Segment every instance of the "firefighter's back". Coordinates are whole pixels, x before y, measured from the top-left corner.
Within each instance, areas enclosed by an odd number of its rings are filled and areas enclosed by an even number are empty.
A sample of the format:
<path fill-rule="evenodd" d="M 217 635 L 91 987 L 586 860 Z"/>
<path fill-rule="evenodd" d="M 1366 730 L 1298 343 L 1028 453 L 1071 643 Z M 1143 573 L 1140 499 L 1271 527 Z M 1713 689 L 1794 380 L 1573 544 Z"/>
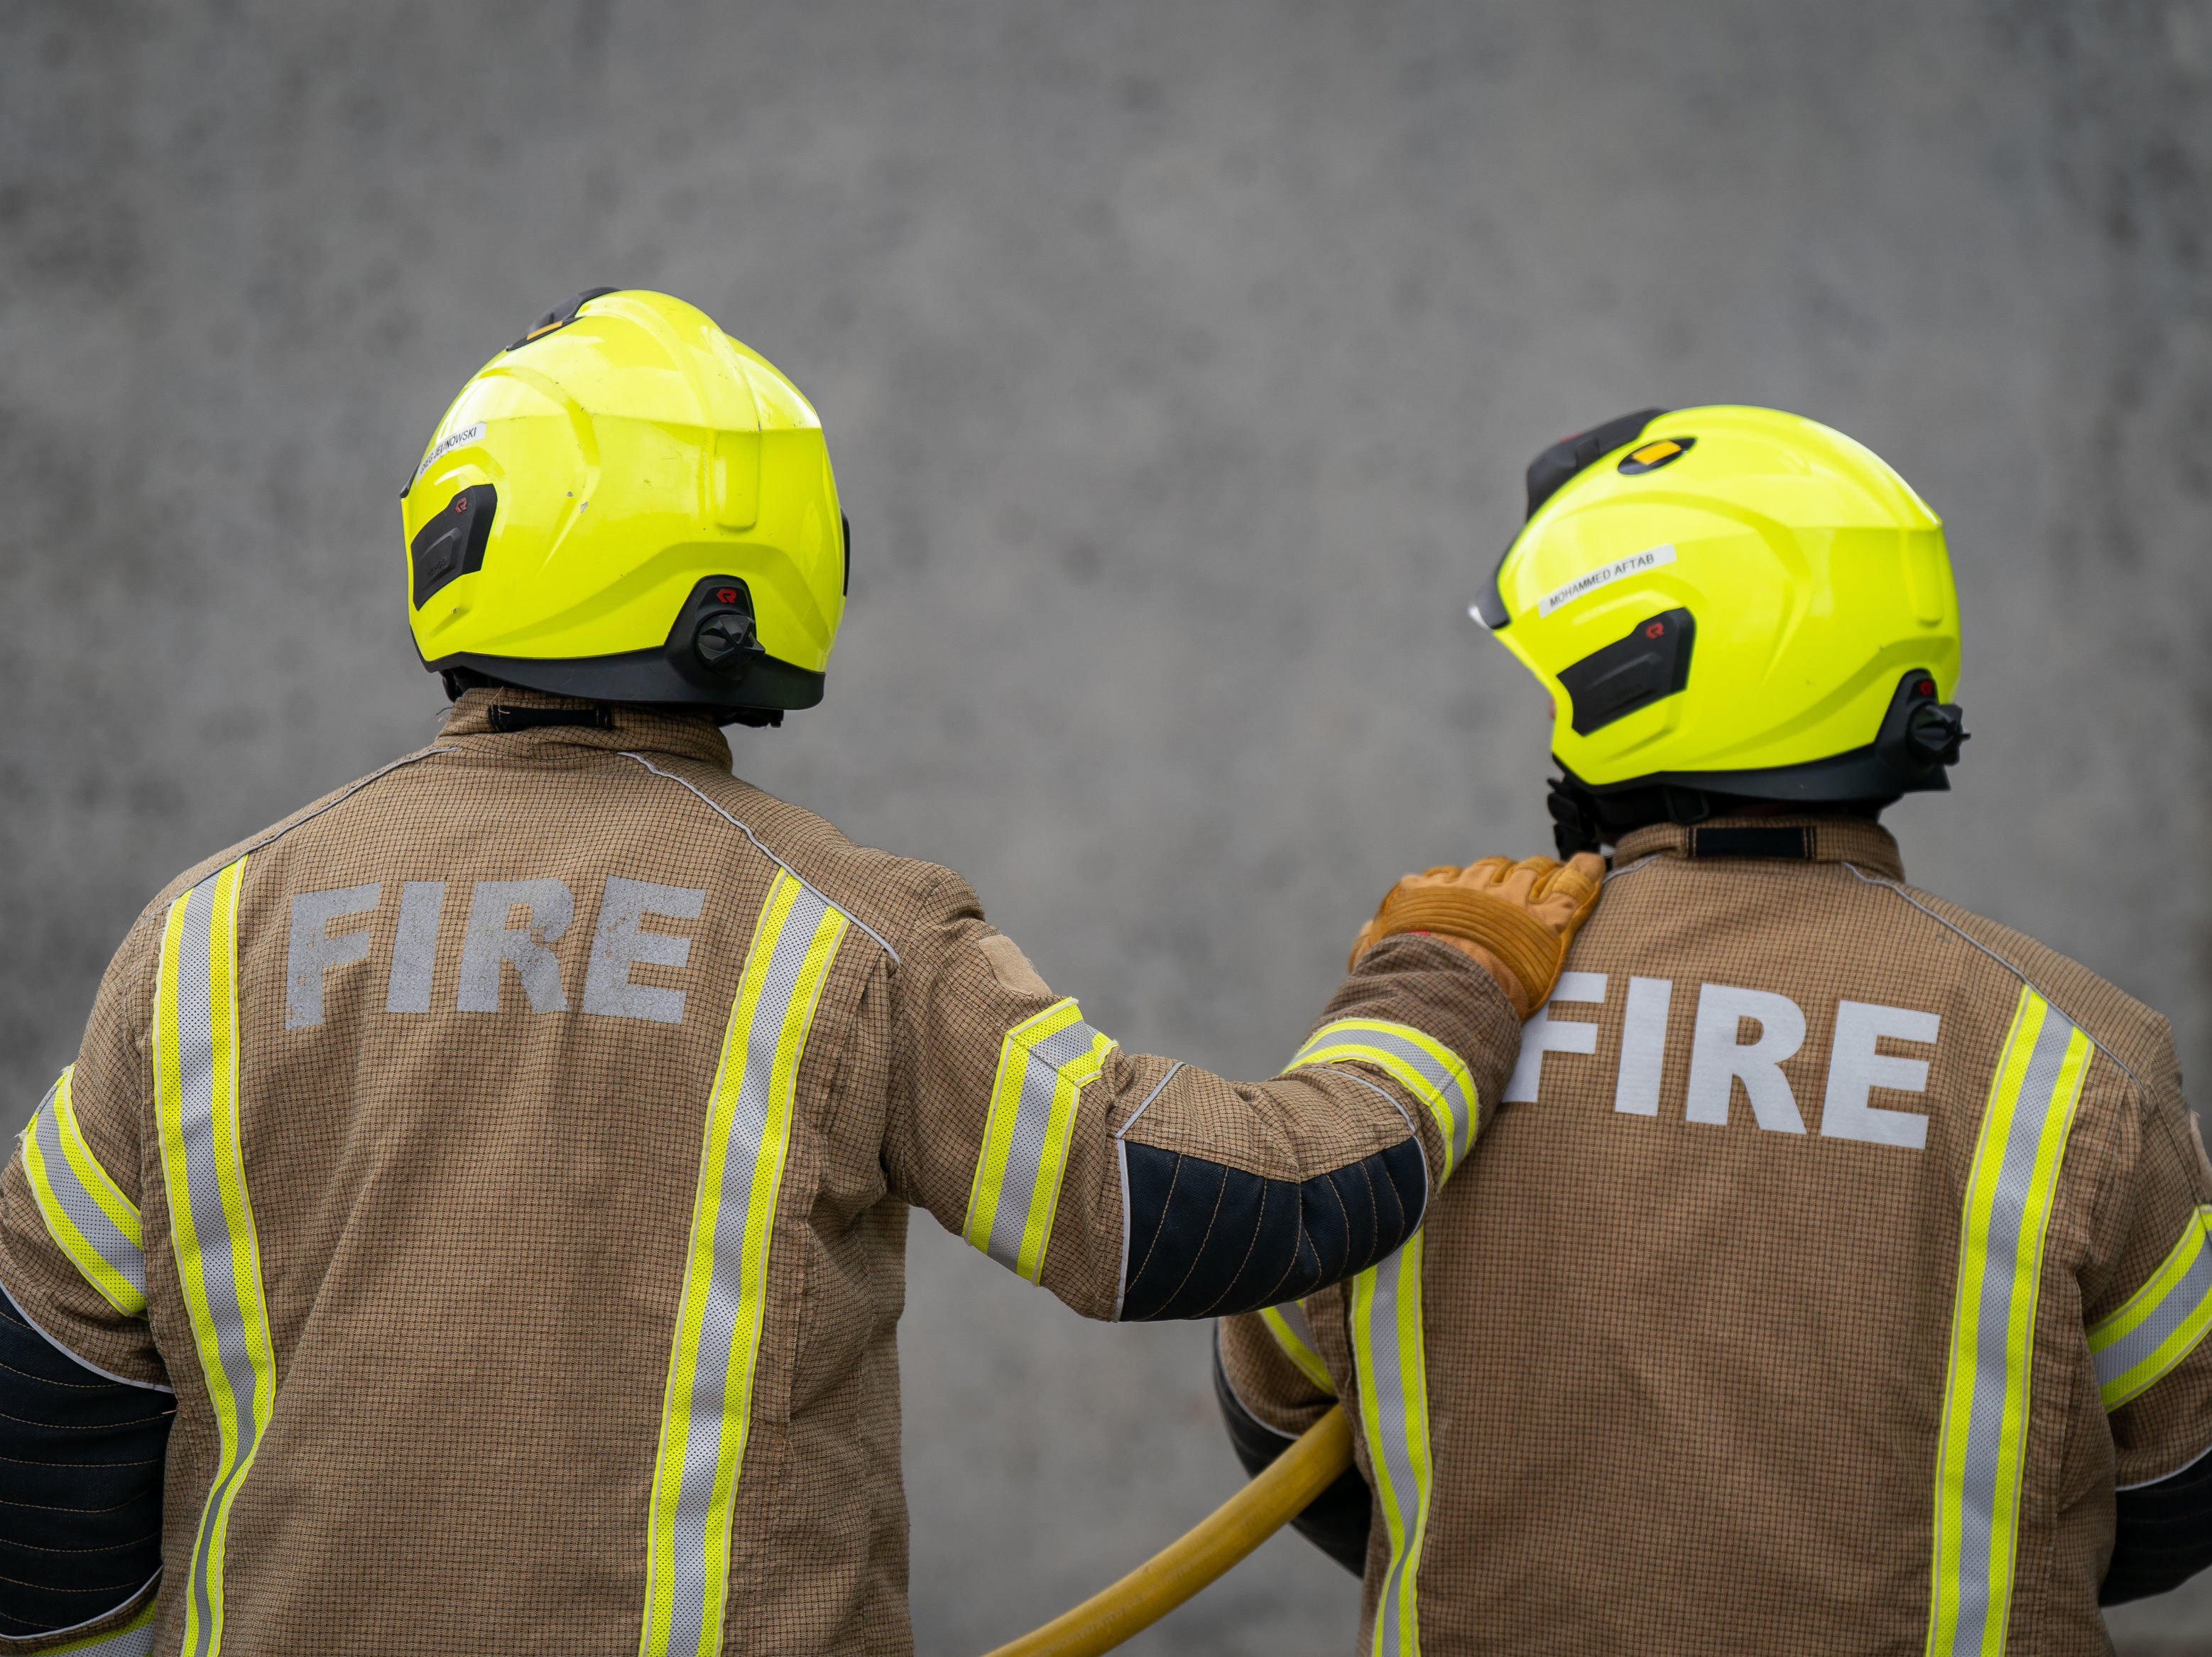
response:
<path fill-rule="evenodd" d="M 145 1321 L 76 1327 L 63 1306 L 39 1313 L 119 1377 L 178 1389 L 165 1563 L 164 1625 L 244 1652 L 422 1647 L 629 1650 L 646 1631 L 686 1649 L 726 1612 L 724 1556 L 811 1532 L 836 1535 L 800 1584 L 733 1581 L 767 1629 L 812 1619 L 866 1642 L 904 1637 L 894 1355 L 905 1213 L 887 1197 L 882 1154 L 887 948 L 848 905 L 866 901 L 880 929 L 905 924 L 936 869 L 854 847 L 823 821 L 733 780 L 720 737 L 703 721 L 597 714 L 512 691 L 474 696 L 433 748 L 186 874 L 153 905 L 118 959 L 70 1086 L 71 1122 L 142 1216 Z M 765 1486 L 834 1446 L 846 1473 L 793 1503 L 732 1502 L 738 1464 Z M 105 1313 L 91 1290 L 27 1252 L 13 1277 Z M 67 1159 L 48 1155 L 30 1175 L 41 1191 L 69 1178 Z M 747 1457 L 750 1426 L 765 1417 L 776 1430 Z"/>
<path fill-rule="evenodd" d="M 1430 1223 L 1424 1274 L 1434 1493 L 1420 1581 L 1421 1636 L 1433 1651 L 1975 1651 L 2009 1623 L 2015 1652 L 2102 1652 L 2097 1590 L 2112 1540 L 2113 1485 L 2164 1477 L 2212 1441 L 2212 1392 L 2195 1373 L 2160 1380 L 2158 1343 L 2114 1316 L 2193 1231 L 2211 1179 L 2184 1112 L 2166 1021 L 2052 951 L 1904 886 L 1893 841 L 1871 821 L 1836 817 L 1639 831 L 1623 840 L 1602 905 L 1546 1011 L 1531 1023 L 1505 1107 Z M 2202 1287 L 2182 1286 L 2157 1318 L 2201 1313 Z"/>

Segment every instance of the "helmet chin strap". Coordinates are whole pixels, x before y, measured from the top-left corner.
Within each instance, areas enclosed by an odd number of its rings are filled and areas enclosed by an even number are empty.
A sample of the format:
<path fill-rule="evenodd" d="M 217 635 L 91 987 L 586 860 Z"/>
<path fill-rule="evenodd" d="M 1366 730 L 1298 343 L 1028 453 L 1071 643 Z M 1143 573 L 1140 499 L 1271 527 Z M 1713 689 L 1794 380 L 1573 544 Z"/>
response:
<path fill-rule="evenodd" d="M 1550 779 L 1547 805 L 1553 821 L 1555 843 L 1563 859 L 1582 852 L 1596 852 L 1634 830 L 1655 822 L 1669 821 L 1687 825 L 1703 822 L 1734 805 L 1733 798 L 1698 788 L 1667 783 L 1601 795 L 1569 775 Z"/>
<path fill-rule="evenodd" d="M 1600 794 L 1569 774 L 1549 780 L 1547 806 L 1553 821 L 1555 844 L 1562 858 L 1599 850 L 1638 829 L 1664 821 L 1692 827 L 1717 816 L 1842 815 L 1874 819 L 1901 795 L 1833 801 L 1782 801 L 1744 796 L 1678 783 L 1662 783 Z"/>

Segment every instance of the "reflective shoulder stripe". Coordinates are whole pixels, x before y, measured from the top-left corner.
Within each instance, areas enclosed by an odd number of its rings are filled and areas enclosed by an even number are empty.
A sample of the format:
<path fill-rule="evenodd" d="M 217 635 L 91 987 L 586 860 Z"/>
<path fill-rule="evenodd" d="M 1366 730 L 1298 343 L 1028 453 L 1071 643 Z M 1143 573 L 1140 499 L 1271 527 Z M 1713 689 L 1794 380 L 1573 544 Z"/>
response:
<path fill-rule="evenodd" d="M 139 1592 L 146 1595 L 144 1605 L 122 1624 L 100 1634 L 44 1648 L 52 1657 L 70 1653 L 74 1657 L 148 1657 L 155 1642 L 158 1600 L 143 1587 Z"/>
<path fill-rule="evenodd" d="M 93 1287 L 125 1317 L 143 1317 L 147 1310 L 140 1212 L 97 1161 L 76 1121 L 71 1100 L 72 1065 L 53 1084 L 22 1139 L 26 1173 L 48 1234 Z"/>
<path fill-rule="evenodd" d="M 695 1203 L 666 1380 L 649 1512 L 647 1587 L 640 1650 L 646 1657 L 713 1657 L 720 1651 L 728 1585 L 731 1519 L 750 1427 L 753 1384 L 767 1300 L 766 1285 L 780 1188 L 791 1132 L 795 1084 L 818 999 L 848 921 L 818 893 L 784 870 L 775 879 L 748 950 L 709 1095 Z"/>
<path fill-rule="evenodd" d="M 1302 1302 L 1294 1301 L 1262 1310 L 1261 1316 L 1285 1355 L 1305 1377 L 1332 1397 L 1337 1396 L 1334 1383 L 1315 1347 L 1310 1325 Z"/>
<path fill-rule="evenodd" d="M 1076 1001 L 1064 999 L 1007 1033 L 1004 1039 L 963 1228 L 965 1241 L 1033 1283 L 1042 1276 L 1081 1090 L 1099 1074 L 1115 1043 L 1085 1022 Z"/>
<path fill-rule="evenodd" d="M 2176 1245 L 2148 1280 L 2120 1307 L 2087 1331 L 2103 1406 L 2110 1413 L 2143 1392 L 2187 1356 L 2212 1326 L 2212 1247 L 2208 1247 L 2208 1228 L 2212 1228 L 2212 1204 L 2197 1209 Z"/>
<path fill-rule="evenodd" d="M 1420 1278 L 1424 1233 L 1417 1231 L 1397 1253 L 1352 1280 L 1351 1325 L 1358 1381 L 1359 1416 L 1389 1538 L 1389 1558 L 1378 1594 L 1370 1657 L 1419 1657 L 1417 1581 L 1430 1505 L 1431 1478 Z"/>
<path fill-rule="evenodd" d="M 1407 1025 L 1377 1020 L 1345 1020 L 1333 1022 L 1315 1032 L 1285 1069 L 1351 1060 L 1370 1063 L 1387 1072 L 1419 1099 L 1434 1118 L 1446 1148 L 1445 1178 L 1464 1160 L 1479 1127 L 1479 1097 L 1471 1075 L 1455 1054 L 1422 1032 Z"/>
<path fill-rule="evenodd" d="M 241 1149 L 236 955 L 237 908 L 247 858 L 241 857 L 206 877 L 172 903 L 164 925 L 154 1012 L 153 1045 L 161 1161 L 180 1285 L 219 1433 L 215 1469 L 191 1551 L 183 1651 L 189 1657 L 212 1657 L 222 1641 L 228 1516 L 274 1410 L 276 1374 L 255 1228 L 245 1179 Z"/>
<path fill-rule="evenodd" d="M 1928 1652 L 1931 1657 L 1996 1656 L 2004 1648 L 2011 1599 L 2043 1246 L 2067 1139 L 2094 1047 L 2087 1036 L 2030 988 L 2023 987 L 1990 1086 L 1966 1189 L 1937 1465 Z"/>

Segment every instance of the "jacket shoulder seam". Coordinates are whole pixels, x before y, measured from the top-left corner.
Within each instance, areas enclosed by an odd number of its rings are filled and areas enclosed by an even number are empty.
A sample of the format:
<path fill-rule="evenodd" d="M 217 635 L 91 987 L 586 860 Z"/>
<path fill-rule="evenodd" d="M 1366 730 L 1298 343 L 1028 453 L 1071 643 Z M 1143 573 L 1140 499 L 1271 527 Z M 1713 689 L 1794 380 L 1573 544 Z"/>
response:
<path fill-rule="evenodd" d="M 2046 990 L 2019 966 L 1912 895 L 1901 883 L 1869 874 L 1845 859 L 1841 863 L 1863 882 L 1887 889 L 1928 919 L 1959 937 L 2065 1016 L 2095 1047 L 2126 1075 L 2138 1100 L 2148 1095 L 2148 1090 L 2136 1070 L 2056 996 Z"/>
<path fill-rule="evenodd" d="M 855 914 L 849 907 L 836 901 L 771 849 L 746 824 L 696 784 L 673 771 L 663 770 L 641 753 L 630 750 L 617 750 L 620 756 L 639 765 L 655 776 L 669 780 L 686 789 L 730 825 L 737 829 L 755 849 L 878 944 L 895 966 L 902 964 L 899 953 L 882 934 Z"/>
<path fill-rule="evenodd" d="M 454 752 L 450 746 L 432 746 L 400 757 L 301 809 L 270 826 L 192 864 L 159 889 L 132 923 L 132 932 L 143 924 L 156 927 L 178 895 L 195 886 L 210 874 L 259 850 L 338 806 L 391 772 L 436 754 Z"/>

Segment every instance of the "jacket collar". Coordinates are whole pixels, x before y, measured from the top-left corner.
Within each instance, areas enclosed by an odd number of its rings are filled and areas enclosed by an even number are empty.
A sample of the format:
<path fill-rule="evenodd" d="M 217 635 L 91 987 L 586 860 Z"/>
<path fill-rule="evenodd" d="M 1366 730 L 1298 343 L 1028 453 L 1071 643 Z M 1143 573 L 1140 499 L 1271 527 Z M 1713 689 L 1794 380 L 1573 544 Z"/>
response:
<path fill-rule="evenodd" d="M 707 716 L 671 713 L 635 704 L 594 702 L 522 688 L 499 686 L 471 688 L 453 704 L 437 740 L 472 739 L 465 745 L 476 751 L 523 757 L 552 746 L 584 746 L 609 751 L 639 750 L 696 759 L 730 770 L 731 750 L 719 728 Z"/>
<path fill-rule="evenodd" d="M 1809 813 L 1765 817 L 1720 816 L 1691 827 L 1670 823 L 1651 825 L 1629 832 L 1617 844 L 1613 860 L 1616 868 L 1655 856 L 1711 862 L 1747 860 L 1851 863 L 1881 877 L 1901 881 L 1904 871 L 1895 839 L 1877 823 L 1867 819 L 1830 814 Z"/>

